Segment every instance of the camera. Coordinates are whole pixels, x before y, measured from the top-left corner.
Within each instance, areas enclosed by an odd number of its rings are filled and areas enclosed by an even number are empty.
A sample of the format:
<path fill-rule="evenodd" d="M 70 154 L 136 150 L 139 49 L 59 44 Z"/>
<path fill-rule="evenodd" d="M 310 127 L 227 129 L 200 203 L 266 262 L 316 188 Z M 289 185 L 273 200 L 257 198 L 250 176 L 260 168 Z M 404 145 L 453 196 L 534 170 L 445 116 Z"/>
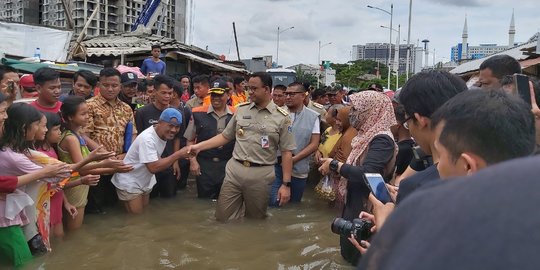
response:
<path fill-rule="evenodd" d="M 352 234 L 358 240 L 367 240 L 371 235 L 371 229 L 374 224 L 367 220 L 363 219 L 355 219 L 351 222 L 342 218 L 335 218 L 331 225 L 331 229 L 333 233 L 348 237 Z"/>

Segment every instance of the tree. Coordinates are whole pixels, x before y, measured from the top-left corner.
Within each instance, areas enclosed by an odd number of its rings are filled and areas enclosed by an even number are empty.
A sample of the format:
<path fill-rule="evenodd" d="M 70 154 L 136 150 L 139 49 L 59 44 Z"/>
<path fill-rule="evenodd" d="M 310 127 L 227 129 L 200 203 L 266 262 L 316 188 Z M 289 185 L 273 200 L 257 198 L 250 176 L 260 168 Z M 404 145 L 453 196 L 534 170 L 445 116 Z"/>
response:
<path fill-rule="evenodd" d="M 377 71 L 379 68 L 379 73 L 381 77 L 379 80 L 386 80 L 387 74 L 387 69 L 386 65 L 378 63 L 374 61 L 370 60 L 357 60 L 342 64 L 332 64 L 331 67 L 336 70 L 336 82 L 340 83 L 351 88 L 363 88 L 366 82 L 366 80 L 362 78 L 369 74 L 375 76 L 377 75 Z"/>
<path fill-rule="evenodd" d="M 295 79 L 299 82 L 306 83 L 308 83 L 315 86 L 317 85 L 317 77 L 311 74 L 305 72 L 298 67 L 296 67 L 295 70 L 297 79 Z"/>

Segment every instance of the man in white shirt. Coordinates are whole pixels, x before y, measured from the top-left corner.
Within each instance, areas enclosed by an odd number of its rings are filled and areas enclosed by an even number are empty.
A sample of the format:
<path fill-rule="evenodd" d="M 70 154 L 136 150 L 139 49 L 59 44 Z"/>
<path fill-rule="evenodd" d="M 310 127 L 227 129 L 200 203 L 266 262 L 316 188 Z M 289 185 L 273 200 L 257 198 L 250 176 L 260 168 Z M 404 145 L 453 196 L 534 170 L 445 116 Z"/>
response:
<path fill-rule="evenodd" d="M 145 130 L 137 137 L 131 146 L 124 159 L 124 163 L 135 167 L 132 171 L 125 173 L 116 173 L 111 180 L 117 190 L 118 197 L 124 204 L 128 213 L 135 214 L 140 214 L 149 203 L 149 195 L 153 187 L 156 183 L 155 173 L 163 170 L 169 167 L 180 158 L 188 158 L 187 148 L 182 149 L 165 158 L 160 158 L 164 150 L 167 140 L 174 139 L 180 128 L 182 121 L 181 113 L 177 109 L 171 108 L 167 108 L 161 114 L 157 124 L 152 127 Z"/>

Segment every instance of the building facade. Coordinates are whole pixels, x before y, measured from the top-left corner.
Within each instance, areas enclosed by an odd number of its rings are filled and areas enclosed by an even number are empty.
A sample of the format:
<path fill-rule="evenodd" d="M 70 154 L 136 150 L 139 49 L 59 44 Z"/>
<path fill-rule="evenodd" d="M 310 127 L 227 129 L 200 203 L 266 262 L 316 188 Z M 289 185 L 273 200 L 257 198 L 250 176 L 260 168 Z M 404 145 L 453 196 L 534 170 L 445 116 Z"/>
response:
<path fill-rule="evenodd" d="M 502 46 L 495 44 L 481 44 L 477 46 L 471 46 L 467 44 L 466 50 L 461 42 L 451 48 L 451 62 L 458 62 L 463 60 L 463 56 L 466 55 L 466 59 L 471 60 L 483 58 L 489 55 L 493 54 L 509 49 L 509 46 Z"/>
<path fill-rule="evenodd" d="M 394 44 L 391 45 L 391 52 L 389 52 L 389 43 L 368 43 L 364 45 L 353 45 L 352 52 L 352 61 L 361 60 L 372 60 L 380 63 L 386 65 L 388 60 L 390 63 L 390 67 L 393 68 L 395 59 L 394 59 L 396 52 L 396 45 Z M 408 46 L 405 44 L 399 44 L 399 74 L 405 74 L 406 70 L 407 54 L 407 50 Z M 410 73 L 415 73 L 421 70 L 415 70 L 417 65 L 415 62 L 423 60 L 416 57 L 419 55 L 415 52 L 422 49 L 411 44 L 410 43 L 410 54 L 409 63 Z"/>
<path fill-rule="evenodd" d="M 66 0 L 65 3 L 70 11 L 74 24 L 73 28 L 75 35 L 81 33 L 88 19 L 94 10 L 99 6 L 98 14 L 94 18 L 85 32 L 87 36 L 94 36 L 111 34 L 123 32 L 130 32 L 132 24 L 135 22 L 147 0 Z M 63 28 L 68 28 L 68 21 L 62 0 L 2 0 L 0 3 L 0 18 L 9 21 L 38 24 Z M 152 28 L 152 33 L 185 42 L 186 22 L 187 0 L 168 0 L 168 3 L 163 10 L 157 11 L 162 13 Z"/>

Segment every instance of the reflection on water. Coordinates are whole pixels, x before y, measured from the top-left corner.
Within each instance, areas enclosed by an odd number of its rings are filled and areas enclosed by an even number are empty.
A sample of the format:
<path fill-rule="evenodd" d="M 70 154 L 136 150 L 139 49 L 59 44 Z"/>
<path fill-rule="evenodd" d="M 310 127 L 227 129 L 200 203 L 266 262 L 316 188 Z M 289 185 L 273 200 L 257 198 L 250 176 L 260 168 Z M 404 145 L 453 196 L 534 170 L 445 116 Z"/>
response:
<path fill-rule="evenodd" d="M 288 206 L 282 209 L 272 209 L 267 220 L 246 220 L 242 222 L 223 224 L 216 222 L 213 216 L 215 203 L 196 199 L 196 191 L 189 185 L 187 190 L 183 191 L 174 199 L 154 199 L 143 215 L 137 216 L 127 216 L 120 207 L 110 210 L 104 215 L 86 215 L 83 229 L 67 235 L 63 240 L 53 241 L 53 252 L 32 262 L 22 269 L 41 269 L 45 270 L 68 269 L 308 269 L 353 269 L 342 260 L 339 252 L 339 239 L 330 230 L 330 223 L 335 215 L 333 211 L 327 208 L 326 203 L 315 198 L 311 188 L 307 190 L 302 203 Z"/>

